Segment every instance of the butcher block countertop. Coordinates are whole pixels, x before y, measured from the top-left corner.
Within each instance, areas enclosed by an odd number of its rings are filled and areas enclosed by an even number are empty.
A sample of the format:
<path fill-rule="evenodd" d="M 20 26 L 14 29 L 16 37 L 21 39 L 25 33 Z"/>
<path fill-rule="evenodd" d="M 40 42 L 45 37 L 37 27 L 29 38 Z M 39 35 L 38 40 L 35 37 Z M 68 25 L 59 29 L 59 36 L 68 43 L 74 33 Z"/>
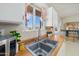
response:
<path fill-rule="evenodd" d="M 61 35 L 62 36 L 58 36 L 58 44 L 56 48 L 52 51 L 51 56 L 57 56 L 58 53 L 61 47 L 64 40 L 64 37 Z M 17 52 L 16 55 L 17 56 L 32 56 L 31 52 L 28 51 L 27 48 L 23 48 L 25 49 L 22 51 Z M 50 38 L 53 39 L 53 36 Z"/>

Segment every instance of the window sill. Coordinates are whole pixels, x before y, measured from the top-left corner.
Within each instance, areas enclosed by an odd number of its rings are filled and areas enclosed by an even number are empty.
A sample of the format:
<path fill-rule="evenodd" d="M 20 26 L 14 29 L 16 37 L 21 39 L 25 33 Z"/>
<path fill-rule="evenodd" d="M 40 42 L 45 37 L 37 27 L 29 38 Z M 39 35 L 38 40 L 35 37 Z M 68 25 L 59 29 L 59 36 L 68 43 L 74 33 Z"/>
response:
<path fill-rule="evenodd" d="M 40 30 L 36 29 L 32 29 L 32 30 L 27 29 L 22 31 L 27 32 L 38 32 Z M 41 31 L 44 30 L 46 29 L 41 29 Z"/>
<path fill-rule="evenodd" d="M 35 32 L 39 30 L 24 30 L 24 31 L 29 32 L 34 32 L 35 31 Z"/>

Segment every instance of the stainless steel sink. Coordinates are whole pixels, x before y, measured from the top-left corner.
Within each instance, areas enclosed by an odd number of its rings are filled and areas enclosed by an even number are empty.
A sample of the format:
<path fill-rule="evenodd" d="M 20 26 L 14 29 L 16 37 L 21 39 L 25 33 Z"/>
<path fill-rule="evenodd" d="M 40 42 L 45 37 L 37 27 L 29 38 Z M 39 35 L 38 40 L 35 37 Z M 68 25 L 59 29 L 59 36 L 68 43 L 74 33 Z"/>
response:
<path fill-rule="evenodd" d="M 43 40 L 42 40 L 39 42 L 33 43 L 29 45 L 26 45 L 26 47 L 33 55 L 38 56 L 45 56 L 50 55 L 51 51 L 53 51 L 53 50 L 56 46 L 54 45 L 58 44 L 53 42 L 55 41 L 51 42 L 50 40 L 46 39 Z"/>
<path fill-rule="evenodd" d="M 52 47 L 53 48 L 55 48 L 57 45 L 57 41 L 54 41 L 47 38 L 45 38 L 45 39 L 40 42 L 42 42 Z"/>

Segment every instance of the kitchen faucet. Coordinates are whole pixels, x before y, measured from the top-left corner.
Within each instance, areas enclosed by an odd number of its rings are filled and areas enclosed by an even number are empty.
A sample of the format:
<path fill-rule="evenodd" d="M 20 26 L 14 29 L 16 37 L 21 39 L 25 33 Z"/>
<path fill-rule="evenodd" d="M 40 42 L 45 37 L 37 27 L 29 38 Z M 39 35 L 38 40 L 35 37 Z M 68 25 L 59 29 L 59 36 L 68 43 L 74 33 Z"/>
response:
<path fill-rule="evenodd" d="M 40 25 L 38 31 L 38 43 L 40 40 L 40 36 L 41 26 L 41 22 L 40 20 Z"/>

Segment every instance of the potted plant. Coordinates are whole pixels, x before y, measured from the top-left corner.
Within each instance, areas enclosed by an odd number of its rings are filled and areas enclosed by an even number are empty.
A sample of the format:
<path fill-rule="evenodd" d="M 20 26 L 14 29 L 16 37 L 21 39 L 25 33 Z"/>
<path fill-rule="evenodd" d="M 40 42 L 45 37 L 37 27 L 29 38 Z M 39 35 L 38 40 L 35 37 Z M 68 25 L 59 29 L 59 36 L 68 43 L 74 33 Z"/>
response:
<path fill-rule="evenodd" d="M 21 37 L 20 33 L 18 33 L 15 31 L 11 31 L 11 33 L 10 31 L 11 35 L 15 37 L 17 43 L 18 42 L 20 41 L 20 37 Z"/>

